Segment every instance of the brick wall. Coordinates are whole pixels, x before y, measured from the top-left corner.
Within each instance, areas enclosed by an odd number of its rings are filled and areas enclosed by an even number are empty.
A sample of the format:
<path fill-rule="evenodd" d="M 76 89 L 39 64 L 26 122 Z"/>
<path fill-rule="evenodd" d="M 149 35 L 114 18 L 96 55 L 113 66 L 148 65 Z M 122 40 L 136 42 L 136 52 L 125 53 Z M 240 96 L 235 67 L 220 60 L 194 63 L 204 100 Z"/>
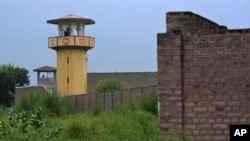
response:
<path fill-rule="evenodd" d="M 171 12 L 167 14 L 167 32 L 157 34 L 158 54 L 158 88 L 160 107 L 160 115 L 159 119 L 160 125 L 160 135 L 175 133 L 181 128 L 185 128 L 188 135 L 193 137 L 198 135 L 202 135 L 202 140 L 207 141 L 220 141 L 229 140 L 229 124 L 245 124 L 250 123 L 250 63 L 250 29 L 244 29 L 228 30 L 225 26 L 221 26 L 211 21 L 191 12 Z"/>
<path fill-rule="evenodd" d="M 222 25 L 219 25 L 216 23 L 212 21 L 194 13 L 190 12 L 170 12 L 166 14 L 167 30 L 169 32 L 179 30 L 193 32 L 197 32 L 197 30 L 219 30 L 223 29 L 225 30 L 228 28 Z"/>

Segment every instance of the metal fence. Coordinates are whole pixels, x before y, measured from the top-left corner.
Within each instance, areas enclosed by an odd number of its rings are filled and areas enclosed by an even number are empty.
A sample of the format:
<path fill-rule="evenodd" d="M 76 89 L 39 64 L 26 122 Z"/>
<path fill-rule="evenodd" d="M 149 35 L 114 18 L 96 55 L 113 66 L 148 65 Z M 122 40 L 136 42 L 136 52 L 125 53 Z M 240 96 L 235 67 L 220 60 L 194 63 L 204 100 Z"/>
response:
<path fill-rule="evenodd" d="M 104 111 L 109 111 L 113 110 L 121 105 L 128 103 L 130 100 L 134 100 L 136 104 L 140 104 L 143 97 L 149 95 L 156 94 L 157 86 L 155 85 L 153 86 L 141 87 L 135 88 L 125 89 L 118 91 L 111 92 L 105 93 L 93 93 L 77 95 L 72 96 L 68 96 L 69 100 L 70 99 L 72 106 L 79 110 L 83 112 L 90 112 L 96 105 L 100 106 L 101 110 Z"/>

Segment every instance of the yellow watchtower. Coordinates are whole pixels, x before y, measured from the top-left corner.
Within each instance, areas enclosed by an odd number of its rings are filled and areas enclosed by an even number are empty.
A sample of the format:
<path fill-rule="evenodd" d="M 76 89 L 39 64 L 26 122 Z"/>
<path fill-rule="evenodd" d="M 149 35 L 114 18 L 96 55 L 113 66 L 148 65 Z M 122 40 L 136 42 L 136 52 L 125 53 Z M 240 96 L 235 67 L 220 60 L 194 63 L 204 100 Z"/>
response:
<path fill-rule="evenodd" d="M 95 20 L 84 18 L 71 14 L 64 17 L 56 19 L 48 20 L 47 23 L 54 24 L 58 25 L 58 30 L 59 36 L 51 37 L 48 38 L 48 47 L 55 50 L 57 53 L 57 74 L 56 78 L 57 90 L 61 95 L 68 95 L 87 94 L 87 84 L 86 59 L 87 50 L 93 48 L 95 43 L 93 37 L 88 36 L 84 36 L 84 31 L 85 25 L 95 24 Z"/>

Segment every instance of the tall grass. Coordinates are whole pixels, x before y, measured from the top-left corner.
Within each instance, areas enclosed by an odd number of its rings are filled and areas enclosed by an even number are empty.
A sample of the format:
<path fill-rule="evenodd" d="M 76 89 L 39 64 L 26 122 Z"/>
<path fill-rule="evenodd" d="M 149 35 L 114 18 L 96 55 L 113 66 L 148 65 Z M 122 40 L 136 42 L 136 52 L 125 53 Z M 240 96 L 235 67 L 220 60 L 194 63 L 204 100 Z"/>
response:
<path fill-rule="evenodd" d="M 5 112 L 5 107 L 0 105 L 0 118 Z"/>
<path fill-rule="evenodd" d="M 41 107 L 43 109 L 43 113 L 47 114 L 48 115 L 57 116 L 55 117 L 66 115 L 71 113 L 75 111 L 73 107 L 71 105 L 69 100 L 65 97 L 61 97 L 56 93 L 46 94 L 48 93 L 31 93 L 24 95 L 21 99 L 15 106 L 15 110 L 20 111 L 34 111 L 37 107 Z"/>
<path fill-rule="evenodd" d="M 64 128 L 63 133 L 59 140 L 81 141 L 97 141 L 101 140 L 118 141 L 136 141 L 141 140 L 145 141 L 150 140 L 155 141 L 153 140 L 158 140 L 158 122 L 157 117 L 150 114 L 146 112 L 139 110 L 133 110 L 125 112 L 109 112 L 103 113 L 98 116 L 94 116 L 83 114 L 78 114 L 67 117 L 67 121 L 63 117 L 55 120 L 63 120 L 60 122 L 64 124 Z"/>
<path fill-rule="evenodd" d="M 100 103 L 99 104 L 96 100 L 94 104 L 92 108 L 91 106 L 90 113 L 92 116 L 97 116 L 101 114 L 102 112 L 101 106 Z"/>
<path fill-rule="evenodd" d="M 114 111 L 118 113 L 120 112 L 122 113 L 126 112 L 124 113 L 132 111 L 139 110 L 138 106 L 135 101 L 134 99 L 129 99 L 127 102 L 117 107 L 116 107 Z"/>
<path fill-rule="evenodd" d="M 38 107 L 42 107 L 44 114 L 56 114 L 58 118 L 54 118 L 50 116 L 46 116 L 43 120 L 45 124 L 48 128 L 57 127 L 63 127 L 62 131 L 55 137 L 50 140 L 62 141 L 60 140 L 71 141 L 98 141 L 102 140 L 117 141 L 183 141 L 191 141 L 186 137 L 182 137 L 182 134 L 175 136 L 168 136 L 161 139 L 159 137 L 159 131 L 158 118 L 156 114 L 157 96 L 153 95 L 147 96 L 143 98 L 140 105 L 137 105 L 134 100 L 131 99 L 130 101 L 114 111 L 110 112 L 100 112 L 100 108 L 97 103 L 97 106 L 95 110 L 94 108 L 91 114 L 78 113 L 74 113 L 70 112 L 71 108 L 69 101 L 61 98 L 54 94 L 48 94 L 50 95 L 43 94 L 33 93 L 24 98 L 17 104 L 15 108 L 22 111 L 33 111 Z M 39 136 L 31 130 L 29 139 L 34 140 L 41 141 L 47 139 Z M 11 137 L 10 141 L 15 140 L 20 140 L 20 133 L 11 133 L 10 138 Z M 43 130 L 47 132 L 43 134 L 49 135 L 54 133 L 52 132 L 57 130 Z M 0 121 L 4 121 L 7 122 L 6 118 L 0 116 Z"/>
<path fill-rule="evenodd" d="M 142 98 L 140 106 L 140 109 L 144 111 L 148 112 L 154 115 L 158 116 L 158 97 L 156 93 L 154 93 L 143 97 Z"/>

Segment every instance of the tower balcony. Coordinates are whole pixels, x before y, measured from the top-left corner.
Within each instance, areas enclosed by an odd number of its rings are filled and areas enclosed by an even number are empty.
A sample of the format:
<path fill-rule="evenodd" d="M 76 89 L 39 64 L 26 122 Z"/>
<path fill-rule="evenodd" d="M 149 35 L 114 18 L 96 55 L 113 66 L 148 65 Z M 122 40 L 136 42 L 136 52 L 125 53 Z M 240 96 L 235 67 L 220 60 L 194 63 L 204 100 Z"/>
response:
<path fill-rule="evenodd" d="M 94 48 L 95 44 L 95 39 L 93 37 L 87 36 L 56 36 L 54 37 L 49 37 L 48 40 L 48 48 L 56 49 L 59 48 L 70 48 L 75 47 L 79 48 L 88 49 Z"/>

